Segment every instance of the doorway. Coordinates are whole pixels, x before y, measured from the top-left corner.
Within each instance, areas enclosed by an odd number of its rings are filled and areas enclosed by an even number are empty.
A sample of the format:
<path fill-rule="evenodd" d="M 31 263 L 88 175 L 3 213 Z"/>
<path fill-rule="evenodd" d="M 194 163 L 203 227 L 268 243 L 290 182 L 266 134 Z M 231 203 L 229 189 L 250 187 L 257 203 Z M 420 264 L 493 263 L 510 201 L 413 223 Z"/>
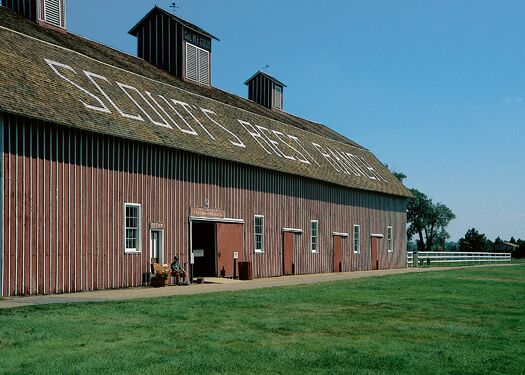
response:
<path fill-rule="evenodd" d="M 282 231 L 283 236 L 282 239 L 282 261 L 283 275 L 294 275 L 296 272 L 294 258 L 295 236 L 303 233 L 303 229 L 287 228 L 283 228 Z"/>
<path fill-rule="evenodd" d="M 163 235 L 163 229 L 150 229 L 150 259 L 151 263 L 164 263 Z"/>
<path fill-rule="evenodd" d="M 237 223 L 224 223 L 220 222 L 216 224 L 217 242 L 217 268 L 218 276 L 223 277 L 233 277 L 239 275 L 237 262 L 243 261 L 243 244 L 244 240 L 243 235 L 243 224 Z"/>
<path fill-rule="evenodd" d="M 202 221 L 192 221 L 191 228 L 191 250 L 194 254 L 193 277 L 233 277 L 238 274 L 238 268 L 236 263 L 243 260 L 244 248 L 244 237 L 243 222 Z"/>
<path fill-rule="evenodd" d="M 293 275 L 295 270 L 294 269 L 293 257 L 294 237 L 294 233 L 290 232 L 283 232 L 283 275 Z"/>
<path fill-rule="evenodd" d="M 194 254 L 193 275 L 195 277 L 217 277 L 216 239 L 216 225 L 212 222 L 204 222 L 194 221 L 192 224 L 192 250 Z"/>
<path fill-rule="evenodd" d="M 342 272 L 342 243 L 343 237 L 339 235 L 333 235 L 333 272 Z"/>
<path fill-rule="evenodd" d="M 372 235 L 371 238 L 371 256 L 372 270 L 379 270 L 378 247 L 379 249 L 379 240 L 383 238 L 383 235 Z"/>

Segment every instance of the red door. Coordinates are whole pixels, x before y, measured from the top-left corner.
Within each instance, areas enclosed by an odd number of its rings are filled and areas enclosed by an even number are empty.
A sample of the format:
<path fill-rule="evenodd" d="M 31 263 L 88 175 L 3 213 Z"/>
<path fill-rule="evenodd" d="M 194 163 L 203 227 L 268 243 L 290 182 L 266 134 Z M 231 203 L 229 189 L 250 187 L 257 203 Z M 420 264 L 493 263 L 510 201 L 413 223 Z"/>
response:
<path fill-rule="evenodd" d="M 283 275 L 290 275 L 294 274 L 293 263 L 293 255 L 294 237 L 294 233 L 290 232 L 283 232 Z"/>
<path fill-rule="evenodd" d="M 378 260 L 378 244 L 379 238 L 375 237 L 371 237 L 371 254 L 372 270 L 377 270 L 379 269 Z"/>
<path fill-rule="evenodd" d="M 342 272 L 342 262 L 341 255 L 342 241 L 342 237 L 340 236 L 333 236 L 333 272 Z"/>
<path fill-rule="evenodd" d="M 216 233 L 217 247 L 217 256 L 218 276 L 225 277 L 234 277 L 234 252 L 238 252 L 238 257 L 237 262 L 242 261 L 243 253 L 243 224 L 217 223 Z M 238 274 L 238 269 L 236 273 Z"/>

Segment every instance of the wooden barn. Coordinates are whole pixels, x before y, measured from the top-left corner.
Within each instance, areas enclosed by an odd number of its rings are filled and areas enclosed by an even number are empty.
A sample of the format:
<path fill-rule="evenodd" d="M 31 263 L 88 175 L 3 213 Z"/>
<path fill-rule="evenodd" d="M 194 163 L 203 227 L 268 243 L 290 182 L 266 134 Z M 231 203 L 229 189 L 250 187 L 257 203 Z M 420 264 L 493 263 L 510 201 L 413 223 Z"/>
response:
<path fill-rule="evenodd" d="M 212 44 L 217 38 L 182 18 L 155 6 L 129 33 L 137 37 L 137 58 L 67 32 L 64 0 L 2 0 L 0 11 L 0 133 L 1 175 L 0 288 L 2 296 L 58 293 L 139 286 L 148 283 L 151 261 L 168 262 L 177 254 L 195 276 L 233 276 L 235 262 L 242 262 L 257 278 L 287 275 L 406 267 L 406 202 L 409 192 L 370 151 L 326 127 L 284 112 L 284 83 L 261 71 L 248 80 L 248 100 L 212 87 Z"/>

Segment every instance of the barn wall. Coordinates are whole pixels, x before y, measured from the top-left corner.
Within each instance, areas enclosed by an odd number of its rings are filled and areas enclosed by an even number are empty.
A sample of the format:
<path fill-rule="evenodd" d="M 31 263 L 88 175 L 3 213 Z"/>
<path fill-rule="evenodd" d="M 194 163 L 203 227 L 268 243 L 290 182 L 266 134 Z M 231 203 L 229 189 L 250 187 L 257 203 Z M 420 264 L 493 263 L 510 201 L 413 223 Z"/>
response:
<path fill-rule="evenodd" d="M 189 213 L 191 207 L 203 207 L 207 197 L 211 208 L 225 209 L 226 217 L 244 219 L 244 259 L 253 262 L 255 278 L 282 275 L 282 227 L 303 229 L 305 233 L 295 236 L 295 273 L 332 272 L 332 232 L 349 232 L 351 236 L 343 240 L 342 261 L 344 271 L 371 269 L 369 233 L 386 233 L 386 225 L 394 227 L 394 253 L 386 253 L 386 239 L 379 242 L 380 268 L 397 268 L 405 266 L 406 256 L 405 219 L 405 199 L 339 187 L 321 182 L 283 174 L 142 143 L 105 136 L 4 114 L 5 150 L 3 154 L 4 178 L 3 213 L 4 295 L 54 293 L 137 286 L 142 284 L 143 274 L 149 270 L 149 223 L 164 223 L 165 249 L 164 259 L 170 259 L 177 253 L 184 262 L 189 262 Z M 125 254 L 123 247 L 123 202 L 142 204 L 142 254 Z M 265 215 L 265 253 L 254 254 L 253 219 L 254 214 Z M 315 254 L 310 251 L 310 219 L 319 220 L 319 251 Z M 362 243 L 360 255 L 352 252 L 352 224 L 361 224 Z"/>
<path fill-rule="evenodd" d="M 25 17 L 35 22 L 37 21 L 37 17 L 36 0 L 1 0 L 0 5 L 4 6 L 15 11 Z"/>

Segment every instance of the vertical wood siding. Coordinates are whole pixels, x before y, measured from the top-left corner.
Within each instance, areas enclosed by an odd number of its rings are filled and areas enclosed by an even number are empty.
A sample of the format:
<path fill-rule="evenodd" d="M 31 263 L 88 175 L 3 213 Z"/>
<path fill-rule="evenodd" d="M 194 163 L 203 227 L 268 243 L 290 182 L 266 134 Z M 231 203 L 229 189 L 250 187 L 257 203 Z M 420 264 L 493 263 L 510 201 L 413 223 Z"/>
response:
<path fill-rule="evenodd" d="M 36 0 L 1 0 L 1 5 L 10 9 L 11 9 L 36 23 L 37 20 L 37 15 Z"/>
<path fill-rule="evenodd" d="M 332 232 L 349 232 L 351 237 L 342 239 L 342 271 L 371 269 L 370 250 L 370 233 L 386 233 L 386 227 L 392 225 L 394 252 L 387 253 L 386 238 L 379 241 L 379 268 L 399 268 L 405 266 L 406 248 L 405 228 L 406 212 L 405 199 L 339 187 L 321 182 L 146 144 L 109 137 L 3 114 L 5 143 L 3 156 L 4 176 L 3 246 L 4 266 L 3 295 L 42 294 L 138 286 L 142 284 L 144 275 L 149 269 L 149 223 L 164 223 L 164 259 L 171 259 L 176 253 L 184 263 L 189 262 L 189 212 L 191 207 L 203 207 L 207 198 L 211 208 L 225 209 L 226 217 L 244 219 L 244 259 L 252 262 L 254 277 L 282 276 L 282 227 L 303 229 L 305 233 L 294 235 L 294 260 L 296 273 L 333 272 Z M 123 206 L 125 202 L 142 204 L 141 254 L 125 254 L 123 234 Z M 265 252 L 254 253 L 254 218 L 256 214 L 265 216 Z M 319 220 L 318 253 L 312 253 L 310 247 L 310 223 L 311 219 Z M 352 227 L 355 223 L 361 226 L 361 254 L 354 254 L 352 247 Z"/>
<path fill-rule="evenodd" d="M 156 13 L 147 19 L 137 30 L 137 53 L 139 57 L 154 65 L 167 71 L 172 74 L 182 78 L 183 72 L 183 62 L 182 58 L 183 48 L 183 28 L 181 24 L 165 14 Z"/>

